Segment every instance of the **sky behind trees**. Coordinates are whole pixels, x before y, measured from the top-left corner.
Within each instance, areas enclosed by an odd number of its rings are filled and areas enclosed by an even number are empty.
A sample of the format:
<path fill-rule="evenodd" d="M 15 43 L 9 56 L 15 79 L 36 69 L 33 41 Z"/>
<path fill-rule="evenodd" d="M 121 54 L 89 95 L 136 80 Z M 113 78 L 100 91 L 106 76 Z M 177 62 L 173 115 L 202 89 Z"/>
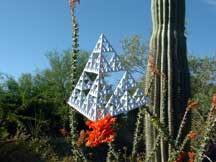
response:
<path fill-rule="evenodd" d="M 60 52 L 71 47 L 71 22 L 67 0 L 8 0 L 0 0 L 0 54 L 0 72 L 6 73 L 18 77 L 21 73 L 34 72 L 38 69 L 42 69 L 49 66 L 45 55 L 48 51 L 56 50 Z M 104 33 L 118 52 L 120 52 L 120 40 L 139 33 L 147 44 L 151 33 L 151 23 L 150 0 L 136 0 L 132 1 L 126 0 L 82 0 L 77 9 L 77 15 L 80 28 L 80 48 L 84 50 L 91 51 L 94 47 L 100 33 Z M 188 52 L 201 56 L 207 55 L 212 56 L 216 50 L 216 0 L 188 0 L 187 5 L 186 28 L 188 40 Z"/>

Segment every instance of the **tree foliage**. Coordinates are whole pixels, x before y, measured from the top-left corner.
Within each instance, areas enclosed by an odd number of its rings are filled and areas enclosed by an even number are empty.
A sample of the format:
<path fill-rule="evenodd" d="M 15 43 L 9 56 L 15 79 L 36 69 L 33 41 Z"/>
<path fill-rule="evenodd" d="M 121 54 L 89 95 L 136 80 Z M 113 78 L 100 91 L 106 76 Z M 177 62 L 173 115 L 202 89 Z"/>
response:
<path fill-rule="evenodd" d="M 64 127 L 68 127 L 68 114 L 69 108 L 66 103 L 71 91 L 70 77 L 71 59 L 72 59 L 71 54 L 68 49 L 61 55 L 56 52 L 51 52 L 46 55 L 49 62 L 49 68 L 46 69 L 39 72 L 33 76 L 32 74 L 23 74 L 17 80 L 12 77 L 2 74 L 1 73 L 0 90 L 0 133 L 1 137 L 9 135 L 15 135 L 17 131 L 24 131 L 34 136 L 47 135 L 52 133 L 57 134 L 58 129 Z M 88 52 L 80 52 L 79 56 L 78 71 L 77 79 L 81 73 L 87 60 Z"/>
<path fill-rule="evenodd" d="M 216 53 L 214 56 L 208 57 L 196 57 L 195 55 L 191 55 L 189 58 L 189 63 L 191 76 L 191 80 L 192 94 L 193 98 L 197 100 L 201 103 L 201 107 L 200 111 L 203 112 L 203 116 L 205 114 L 207 114 L 207 107 L 210 107 L 211 99 L 212 94 L 216 91 Z"/>
<path fill-rule="evenodd" d="M 147 50 L 146 46 L 141 38 L 141 36 L 137 35 L 133 35 L 135 36 L 128 37 L 122 40 L 121 42 L 123 53 L 123 55 L 121 55 L 122 60 L 129 71 L 138 73 L 142 75 L 144 75 L 147 63 Z"/>

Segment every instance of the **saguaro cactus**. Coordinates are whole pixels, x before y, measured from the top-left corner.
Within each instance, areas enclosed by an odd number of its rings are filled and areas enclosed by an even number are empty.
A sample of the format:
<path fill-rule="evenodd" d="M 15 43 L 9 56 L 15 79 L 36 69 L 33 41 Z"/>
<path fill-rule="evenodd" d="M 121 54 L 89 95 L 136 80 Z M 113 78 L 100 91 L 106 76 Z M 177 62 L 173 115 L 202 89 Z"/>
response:
<path fill-rule="evenodd" d="M 147 70 L 146 79 L 146 90 L 149 89 L 149 84 L 153 78 L 153 84 L 151 89 L 149 95 L 152 100 L 151 110 L 154 114 L 160 118 L 160 122 L 167 126 L 169 130 L 169 135 L 172 137 L 176 137 L 180 121 L 184 113 L 188 98 L 190 94 L 189 73 L 187 61 L 186 50 L 185 23 L 185 0 L 152 0 L 151 8 L 152 14 L 153 30 L 150 42 L 150 53 Z M 156 129 L 154 129 L 152 124 L 148 115 L 145 115 L 146 151 L 147 155 L 151 153 L 151 151 L 154 147 L 158 133 Z M 161 138 L 161 143 L 160 148 L 156 151 L 154 161 L 166 162 L 168 158 L 170 150 L 172 149 L 171 145 L 168 145 L 168 142 Z M 157 68 L 152 70 L 152 67 Z M 155 76 L 155 71 L 157 71 Z"/>

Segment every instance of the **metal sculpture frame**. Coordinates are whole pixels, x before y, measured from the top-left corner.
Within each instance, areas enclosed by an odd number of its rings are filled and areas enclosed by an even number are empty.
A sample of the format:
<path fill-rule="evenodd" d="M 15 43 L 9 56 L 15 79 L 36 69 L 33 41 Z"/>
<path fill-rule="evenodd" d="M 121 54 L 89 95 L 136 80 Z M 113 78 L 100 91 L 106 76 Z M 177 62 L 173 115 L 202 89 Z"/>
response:
<path fill-rule="evenodd" d="M 119 114 L 125 113 L 131 110 L 141 107 L 147 103 L 147 99 L 144 95 L 143 91 L 139 87 L 135 81 L 133 77 L 126 69 L 122 63 L 119 57 L 105 36 L 101 34 L 97 43 L 87 62 L 74 90 L 73 90 L 68 102 L 69 105 L 74 108 L 89 119 L 93 121 L 97 120 L 103 117 L 108 114 L 115 116 Z M 111 84 L 106 83 L 105 79 L 106 73 L 113 73 L 123 71 L 124 73 L 121 79 L 117 85 L 114 90 Z M 108 62 L 104 54 L 112 55 L 111 59 Z M 93 81 L 90 76 L 93 74 L 97 76 Z"/>

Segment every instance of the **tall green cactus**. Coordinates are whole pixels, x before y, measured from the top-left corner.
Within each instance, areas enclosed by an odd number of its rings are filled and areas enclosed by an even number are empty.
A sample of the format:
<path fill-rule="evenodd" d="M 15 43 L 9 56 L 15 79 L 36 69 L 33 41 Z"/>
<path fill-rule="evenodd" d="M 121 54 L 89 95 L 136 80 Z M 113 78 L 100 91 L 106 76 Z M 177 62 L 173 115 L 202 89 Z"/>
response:
<path fill-rule="evenodd" d="M 150 80 L 153 79 L 153 85 L 149 95 L 152 101 L 152 105 L 151 109 L 152 113 L 160 118 L 160 122 L 167 126 L 169 130 L 169 135 L 172 137 L 176 137 L 181 119 L 184 113 L 188 98 L 189 98 L 190 94 L 189 71 L 187 62 L 186 49 L 185 24 L 185 0 L 152 0 L 151 8 L 152 14 L 153 30 L 150 42 L 150 53 L 146 77 L 146 91 L 150 85 Z M 154 147 L 158 133 L 151 123 L 150 118 L 148 114 L 145 115 L 146 151 L 147 155 L 151 153 L 151 151 Z M 155 153 L 155 162 L 166 162 L 168 159 L 169 153 L 173 147 L 161 137 L 161 144 L 159 149 Z M 157 75 L 154 74 L 154 70 L 158 71 Z M 152 63 L 155 69 L 152 69 Z"/>

